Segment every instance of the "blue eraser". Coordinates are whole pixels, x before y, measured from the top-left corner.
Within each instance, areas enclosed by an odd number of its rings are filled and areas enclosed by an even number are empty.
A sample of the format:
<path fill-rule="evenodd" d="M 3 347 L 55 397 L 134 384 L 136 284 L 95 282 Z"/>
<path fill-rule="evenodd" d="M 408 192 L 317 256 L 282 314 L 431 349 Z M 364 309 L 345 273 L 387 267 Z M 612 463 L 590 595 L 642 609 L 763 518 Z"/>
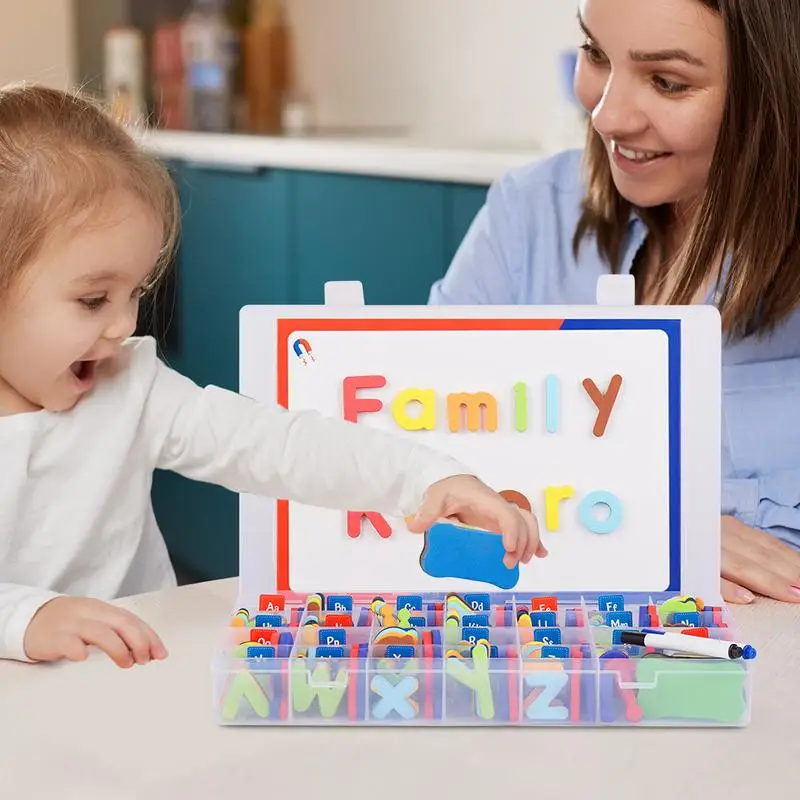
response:
<path fill-rule="evenodd" d="M 509 570 L 502 562 L 506 554 L 501 536 L 497 533 L 471 528 L 448 522 L 434 524 L 425 534 L 425 543 L 420 559 L 420 564 L 424 572 L 433 577 L 472 580 L 494 585 L 502 589 L 512 589 L 519 581 L 519 565 Z"/>

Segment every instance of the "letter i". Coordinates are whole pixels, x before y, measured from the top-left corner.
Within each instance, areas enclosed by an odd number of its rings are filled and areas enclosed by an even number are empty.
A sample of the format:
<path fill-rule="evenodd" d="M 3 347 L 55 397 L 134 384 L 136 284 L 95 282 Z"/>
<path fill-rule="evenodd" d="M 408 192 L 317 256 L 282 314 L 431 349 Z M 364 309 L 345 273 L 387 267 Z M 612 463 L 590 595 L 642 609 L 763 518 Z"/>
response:
<path fill-rule="evenodd" d="M 549 375 L 546 379 L 546 428 L 548 433 L 554 433 L 557 431 L 559 422 L 559 385 L 557 376 L 553 375 Z"/>
<path fill-rule="evenodd" d="M 514 385 L 515 405 L 515 427 L 518 432 L 526 432 L 528 423 L 527 420 L 527 388 L 525 383 L 519 382 Z"/>

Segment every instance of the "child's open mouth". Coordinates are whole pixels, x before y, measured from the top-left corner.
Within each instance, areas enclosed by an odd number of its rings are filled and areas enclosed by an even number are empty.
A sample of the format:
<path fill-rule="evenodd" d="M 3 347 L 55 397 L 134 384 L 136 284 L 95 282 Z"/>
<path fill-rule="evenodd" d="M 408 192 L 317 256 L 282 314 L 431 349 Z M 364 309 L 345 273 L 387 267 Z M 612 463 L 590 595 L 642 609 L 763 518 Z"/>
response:
<path fill-rule="evenodd" d="M 95 372 L 96 361 L 80 361 L 72 364 L 70 369 L 83 388 L 89 386 L 93 383 Z"/>

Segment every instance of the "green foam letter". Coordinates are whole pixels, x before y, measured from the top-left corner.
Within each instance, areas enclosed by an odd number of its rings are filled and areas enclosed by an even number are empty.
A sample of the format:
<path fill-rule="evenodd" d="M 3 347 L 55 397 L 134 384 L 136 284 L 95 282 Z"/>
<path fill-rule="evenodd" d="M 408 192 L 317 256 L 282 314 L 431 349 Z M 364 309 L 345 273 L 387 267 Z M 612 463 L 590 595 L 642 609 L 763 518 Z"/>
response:
<path fill-rule="evenodd" d="M 459 657 L 447 657 L 446 662 L 446 672 L 451 677 L 474 691 L 476 695 L 476 709 L 479 717 L 483 719 L 493 719 L 495 713 L 489 669 L 489 649 L 485 643 L 479 642 L 472 649 L 471 654 L 473 665 L 472 669 Z"/>
<path fill-rule="evenodd" d="M 320 712 L 323 718 L 330 718 L 334 716 L 348 687 L 348 671 L 343 668 L 339 669 L 336 677 L 332 681 L 330 663 L 318 663 L 310 675 L 307 665 L 300 661 L 292 662 L 292 697 L 294 711 L 303 712 L 310 709 L 316 696 L 318 700 Z"/>

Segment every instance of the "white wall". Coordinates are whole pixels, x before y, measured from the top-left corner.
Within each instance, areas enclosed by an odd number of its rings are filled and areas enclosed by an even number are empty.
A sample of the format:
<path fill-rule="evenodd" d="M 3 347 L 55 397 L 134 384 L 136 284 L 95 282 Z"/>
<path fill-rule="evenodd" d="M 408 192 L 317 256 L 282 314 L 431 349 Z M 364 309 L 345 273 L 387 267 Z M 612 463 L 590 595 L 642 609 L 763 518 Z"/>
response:
<path fill-rule="evenodd" d="M 73 53 L 72 0 L 0 0 L 0 85 L 23 80 L 42 83 L 59 88 L 69 88 L 74 78 Z"/>
<path fill-rule="evenodd" d="M 581 42 L 576 21 L 577 0 L 286 0 L 295 37 L 297 77 L 314 102 L 317 118 L 322 126 L 401 126 L 422 137 L 482 144 L 553 146 L 576 132 L 576 115 L 559 92 L 558 53 Z"/>

